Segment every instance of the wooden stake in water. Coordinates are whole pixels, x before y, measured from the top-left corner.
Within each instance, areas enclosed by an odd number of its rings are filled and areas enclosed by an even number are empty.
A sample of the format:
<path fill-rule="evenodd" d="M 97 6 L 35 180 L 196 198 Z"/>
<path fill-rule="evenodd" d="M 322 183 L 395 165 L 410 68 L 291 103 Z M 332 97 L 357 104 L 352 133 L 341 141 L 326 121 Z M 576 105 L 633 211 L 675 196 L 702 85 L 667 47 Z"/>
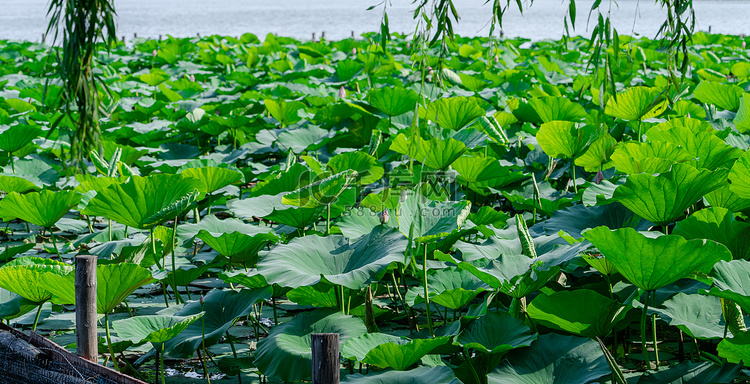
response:
<path fill-rule="evenodd" d="M 97 256 L 93 255 L 77 255 L 75 261 L 75 276 L 76 322 L 77 354 L 85 359 L 96 363 L 98 358 L 97 321 L 97 307 L 96 303 L 97 291 L 97 278 L 96 274 L 97 260 Z"/>
<path fill-rule="evenodd" d="M 312 384 L 338 384 L 340 381 L 340 366 L 339 337 L 339 333 L 316 333 L 311 335 L 312 349 Z"/>
<path fill-rule="evenodd" d="M 314 31 L 312 34 L 312 42 L 315 42 L 316 40 L 316 34 Z"/>

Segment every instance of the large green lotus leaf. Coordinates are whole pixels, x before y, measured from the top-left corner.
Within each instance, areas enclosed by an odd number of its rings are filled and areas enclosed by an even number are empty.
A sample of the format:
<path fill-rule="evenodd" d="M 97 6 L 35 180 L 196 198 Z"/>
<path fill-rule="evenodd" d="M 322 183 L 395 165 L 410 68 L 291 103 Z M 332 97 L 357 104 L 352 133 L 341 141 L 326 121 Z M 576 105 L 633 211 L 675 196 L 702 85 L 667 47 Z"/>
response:
<path fill-rule="evenodd" d="M 584 236 L 613 264 L 620 274 L 633 284 L 642 289 L 650 291 L 666 286 L 697 272 L 709 273 L 714 264 L 722 260 L 731 260 L 731 252 L 723 245 L 710 240 L 703 240 L 697 239 L 687 240 L 677 235 L 667 235 L 654 238 L 645 236 L 632 228 L 623 228 L 614 230 L 601 226 L 584 232 Z"/>
<path fill-rule="evenodd" d="M 357 178 L 359 183 L 363 185 L 367 185 L 375 182 L 381 179 L 384 174 L 384 170 L 380 162 L 375 158 L 364 152 L 356 151 L 342 153 L 331 158 L 326 166 L 331 169 L 332 173 L 337 174 L 349 170 L 353 170 L 357 172 Z"/>
<path fill-rule="evenodd" d="M 165 82 L 171 77 L 162 70 L 157 68 L 158 69 L 153 69 L 148 73 L 138 76 L 139 80 L 153 87 Z"/>
<path fill-rule="evenodd" d="M 0 253 L 0 262 L 8 262 L 16 256 L 24 253 L 34 248 L 35 243 L 27 243 L 16 246 L 11 246 L 5 245 L 3 252 Z"/>
<path fill-rule="evenodd" d="M 286 152 L 290 150 L 295 153 L 301 153 L 309 150 L 311 151 L 319 149 L 323 145 L 324 141 L 333 136 L 333 131 L 328 130 L 312 124 L 309 124 L 302 127 L 286 130 L 279 133 L 276 143 L 281 151 Z"/>
<path fill-rule="evenodd" d="M 669 126 L 662 127 L 658 126 L 649 130 L 647 134 L 648 139 L 657 142 L 667 142 L 684 148 L 688 153 L 694 164 L 698 168 L 703 168 L 713 170 L 723 167 L 730 168 L 737 158 L 743 154 L 742 150 L 733 147 L 727 144 L 717 136 L 710 132 L 694 132 L 686 126 L 678 125 L 667 127 Z"/>
<path fill-rule="evenodd" d="M 690 361 L 685 361 L 669 367 L 666 369 L 663 368 L 659 371 L 647 371 L 638 379 L 637 384 L 707 384 L 732 383 L 734 379 L 740 375 L 742 366 L 734 364 L 726 364 L 718 365 L 712 362 L 708 362 L 694 363 Z"/>
<path fill-rule="evenodd" d="M 18 151 L 30 143 L 42 133 L 42 131 L 39 127 L 31 125 L 15 125 L 0 133 L 0 149 L 9 152 L 14 152 Z"/>
<path fill-rule="evenodd" d="M 713 279 L 713 284 L 707 294 L 725 299 L 736 303 L 742 307 L 744 311 L 750 312 L 750 262 L 743 260 L 735 260 L 727 262 L 720 262 L 715 264 L 710 274 Z"/>
<path fill-rule="evenodd" d="M 740 100 L 744 93 L 743 89 L 736 85 L 732 84 L 726 84 L 706 81 L 702 81 L 698 85 L 693 93 L 694 97 L 703 103 L 712 104 L 724 109 L 735 112 L 740 108 Z"/>
<path fill-rule="evenodd" d="M 421 162 L 428 167 L 441 170 L 445 169 L 449 166 L 464 153 L 467 149 L 465 144 L 452 138 L 444 139 L 433 138 L 426 140 L 418 136 L 414 137 L 414 140 L 408 139 L 403 134 L 399 134 L 391 143 L 390 150 L 406 155 L 415 160 Z"/>
<path fill-rule="evenodd" d="M 718 207 L 713 207 L 701 210 L 694 213 L 685 219 L 677 223 L 674 229 L 673 234 L 679 235 L 687 239 L 709 239 L 725 245 L 732 253 L 734 259 L 747 259 L 750 251 L 750 224 L 736 220 L 733 213 L 726 209 Z"/>
<path fill-rule="evenodd" d="M 595 140 L 591 143 L 584 153 L 579 156 L 577 156 L 574 162 L 577 166 L 583 167 L 588 172 L 594 172 L 608 169 L 614 166 L 613 162 L 611 160 L 611 156 L 615 150 L 618 141 L 612 137 L 608 132 L 604 132 Z"/>
<path fill-rule="evenodd" d="M 303 164 L 299 163 L 295 163 L 284 171 L 276 174 L 272 177 L 258 183 L 252 190 L 252 196 L 269 195 L 276 195 L 280 193 L 293 191 L 310 183 L 312 176 L 310 169 Z"/>
<path fill-rule="evenodd" d="M 170 356 L 177 358 L 187 358 L 192 356 L 202 343 L 205 335 L 205 346 L 207 347 L 216 343 L 224 336 L 226 332 L 234 323 L 237 318 L 249 315 L 253 306 L 256 302 L 270 298 L 273 289 L 269 286 L 263 288 L 235 290 L 213 290 L 205 296 L 203 305 L 198 301 L 192 301 L 173 315 L 178 316 L 190 316 L 205 312 L 202 319 L 191 324 L 182 332 L 165 343 L 165 349 Z"/>
<path fill-rule="evenodd" d="M 706 133 L 716 134 L 721 132 L 715 129 L 707 121 L 685 116 L 685 117 L 672 118 L 664 122 L 658 124 L 650 129 L 661 131 L 670 129 L 674 127 L 683 127 L 689 129 L 693 134 Z M 703 109 L 699 107 L 704 113 Z"/>
<path fill-rule="evenodd" d="M 734 336 L 733 338 L 725 338 L 718 344 L 717 349 L 719 357 L 726 359 L 729 363 L 740 364 L 750 360 L 750 332 L 745 332 Z"/>
<path fill-rule="evenodd" d="M 89 202 L 83 213 L 94 216 L 103 216 L 125 225 L 140 229 L 149 229 L 165 221 L 171 220 L 178 215 L 192 203 L 197 197 L 199 189 L 203 188 L 203 183 L 197 179 L 181 175 L 155 174 L 147 177 L 131 176 L 127 182 L 120 184 L 114 184 L 101 191 L 97 191 L 97 195 Z"/>
<path fill-rule="evenodd" d="M 741 198 L 746 199 L 750 199 L 750 152 L 745 152 L 734 164 L 729 174 L 730 187 L 731 191 Z"/>
<path fill-rule="evenodd" d="M 613 195 L 613 199 L 620 202 L 638 215 L 658 225 L 665 225 L 671 223 L 684 215 L 684 211 L 707 193 L 719 188 L 725 183 L 728 171 L 722 168 L 716 171 L 704 170 L 698 170 L 688 164 L 673 164 L 671 171 L 657 175 L 645 174 L 635 174 L 628 177 L 625 183 L 616 188 Z"/>
<path fill-rule="evenodd" d="M 340 383 L 344 384 L 445 384 L 455 383 L 456 381 L 454 372 L 448 366 L 437 366 L 433 367 L 421 366 L 414 369 L 407 371 L 388 370 L 379 372 L 374 372 L 366 375 L 360 374 L 347 375 L 345 379 Z"/>
<path fill-rule="evenodd" d="M 435 101 L 430 103 L 426 108 L 420 108 L 419 113 L 420 119 L 424 119 L 436 122 L 439 127 L 450 130 L 458 130 L 462 128 L 478 117 L 485 115 L 485 111 L 481 108 L 473 98 L 465 97 L 454 97 L 450 98 L 440 98 Z"/>
<path fill-rule="evenodd" d="M 189 168 L 182 171 L 181 174 L 187 177 L 191 177 L 200 180 L 204 185 L 198 190 L 203 193 L 212 193 L 231 184 L 241 181 L 244 179 L 243 173 L 235 169 L 216 167 L 201 167 L 199 168 Z"/>
<path fill-rule="evenodd" d="M 24 298 L 33 302 L 40 303 L 48 300 L 52 297 L 52 293 L 46 289 L 46 276 L 48 273 L 62 276 L 69 274 L 73 271 L 73 267 L 69 265 L 48 259 L 42 259 L 34 257 L 23 257 L 14 260 L 0 268 L 0 287 L 15 293 Z"/>
<path fill-rule="evenodd" d="M 473 189 L 485 187 L 498 187 L 503 186 L 527 177 L 522 172 L 514 171 L 509 167 L 503 167 L 497 159 L 489 157 L 463 156 L 455 160 L 451 165 L 459 174 L 458 180 L 466 184 Z"/>
<path fill-rule="evenodd" d="M 428 339 L 422 339 L 404 340 L 397 342 L 389 342 L 381 344 L 371 349 L 363 360 L 363 363 L 370 364 L 382 368 L 391 368 L 401 371 L 405 370 L 417 363 L 424 356 L 431 353 L 434 349 L 444 345 L 450 342 L 450 337 L 446 336 L 441 336 Z"/>
<path fill-rule="evenodd" d="M 321 214 L 325 214 L 326 210 L 325 206 L 313 208 L 299 208 L 281 203 L 282 199 L 283 193 L 276 195 L 263 195 L 240 200 L 234 199 L 227 202 L 227 206 L 231 212 L 240 218 L 251 220 L 255 217 L 262 217 L 275 222 L 291 226 L 297 228 L 303 228 L 315 222 L 320 218 Z M 338 201 L 332 205 L 332 217 L 336 217 L 333 213 Z"/>
<path fill-rule="evenodd" d="M 283 204 L 289 205 L 302 208 L 316 208 L 332 204 L 345 189 L 355 180 L 358 175 L 356 171 L 346 170 L 326 178 L 315 182 L 283 195 L 281 200 Z"/>
<path fill-rule="evenodd" d="M 600 206 L 588 207 L 581 205 L 577 205 L 556 211 L 550 218 L 538 224 L 543 228 L 546 235 L 554 235 L 562 230 L 576 239 L 580 238 L 583 231 L 589 228 L 593 228 L 599 226 L 606 226 L 612 229 L 627 227 L 632 227 L 638 230 L 648 230 L 653 224 L 639 217 L 619 203 L 613 203 Z"/>
<path fill-rule="evenodd" d="M 649 310 L 658 313 L 661 319 L 671 325 L 676 326 L 693 338 L 704 339 L 718 339 L 724 337 L 725 323 L 723 317 L 720 299 L 716 297 L 694 294 L 686 294 L 681 291 L 663 303 L 663 308 L 649 308 Z"/>
<path fill-rule="evenodd" d="M 510 254 L 503 254 L 497 259 L 491 260 L 487 266 L 480 268 L 468 262 L 461 262 L 458 266 L 462 269 L 466 269 L 488 285 L 514 298 L 521 298 L 541 288 L 545 283 L 560 272 L 560 266 L 547 266 L 540 260 L 533 259 L 521 254 Z"/>
<path fill-rule="evenodd" d="M 468 271 L 451 267 L 449 268 L 437 270 L 428 277 L 428 289 L 430 301 L 451 309 L 458 309 L 463 307 L 473 300 L 477 295 L 489 288 L 488 286 Z M 414 306 L 418 297 L 420 302 L 424 301 L 424 285 L 421 285 L 408 291 L 404 299 L 410 306 Z"/>
<path fill-rule="evenodd" d="M 81 201 L 83 195 L 71 190 L 54 192 L 50 190 L 44 190 L 40 192 L 33 192 L 21 195 L 13 191 L 0 201 L 0 217 L 6 220 L 14 218 L 18 218 L 41 227 L 48 228 L 52 227 L 56 223 Z"/>
<path fill-rule="evenodd" d="M 394 343 L 406 343 L 407 340 L 389 334 L 379 333 L 370 333 L 349 339 L 341 348 L 341 356 L 350 360 L 361 361 L 365 358 L 368 352 L 379 345 L 391 342 Z"/>
<path fill-rule="evenodd" d="M 471 203 L 467 201 L 453 202 L 455 201 L 439 202 L 429 200 L 422 203 L 422 195 L 412 195 L 399 205 L 399 214 L 397 218 L 399 226 L 399 230 L 406 236 L 416 241 L 424 242 L 446 236 L 462 227 L 470 213 Z"/>
<path fill-rule="evenodd" d="M 533 341 L 537 339 L 537 335 L 533 332 L 520 320 L 505 312 L 488 312 L 487 314 L 477 319 L 471 321 L 466 325 L 462 324 L 462 329 L 455 339 L 454 344 L 466 348 L 470 348 L 490 354 L 503 354 L 511 350 L 522 347 L 527 347 L 531 345 Z"/>
<path fill-rule="evenodd" d="M 115 177 L 97 176 L 89 174 L 76 174 L 76 179 L 79 183 L 75 190 L 83 194 L 90 191 L 99 191 L 105 189 L 111 185 L 126 182 L 129 177 L 127 176 Z"/>
<path fill-rule="evenodd" d="M 231 219 L 219 220 L 213 214 L 204 218 L 198 223 L 191 227 L 192 230 L 198 230 L 197 236 L 212 248 L 224 256 L 233 257 L 243 254 L 253 258 L 264 247 L 268 244 L 278 241 L 278 236 L 272 231 L 270 227 L 262 227 L 246 224 L 238 219 Z"/>
<path fill-rule="evenodd" d="M 598 130 L 596 127 L 587 125 L 580 127 L 575 123 L 568 121 L 553 121 L 542 124 L 536 136 L 538 142 L 544 152 L 551 157 L 558 158 L 572 158 L 576 157 L 582 153 L 584 149 L 598 137 Z"/>
<path fill-rule="evenodd" d="M 324 281 L 318 283 L 311 286 L 303 286 L 292 289 L 286 293 L 286 297 L 289 301 L 305 306 L 312 306 L 318 308 L 340 308 L 340 290 L 335 286 Z"/>
<path fill-rule="evenodd" d="M 727 209 L 733 212 L 741 212 L 750 208 L 750 199 L 741 197 L 731 189 L 731 185 L 727 183 L 721 187 L 711 192 L 707 193 L 704 197 L 710 206 L 715 207 L 719 207 Z"/>
<path fill-rule="evenodd" d="M 740 105 L 736 115 L 733 121 L 735 126 L 739 132 L 743 133 L 750 130 L 750 97 L 748 94 L 744 94 L 740 100 Z"/>
<path fill-rule="evenodd" d="M 663 97 L 664 91 L 658 88 L 652 88 L 639 86 L 628 88 L 624 91 L 617 94 L 616 98 L 611 98 L 605 108 L 605 114 L 618 118 L 631 121 L 645 120 L 659 115 L 667 108 L 667 101 Z"/>
<path fill-rule="evenodd" d="M 300 109 L 304 110 L 305 104 L 299 101 L 287 101 L 282 99 L 278 100 L 266 99 L 264 101 L 266 108 L 271 115 L 284 126 L 287 126 L 295 123 L 301 120 L 301 117 L 297 114 Z"/>
<path fill-rule="evenodd" d="M 569 291 L 560 291 L 547 295 L 541 294 L 532 300 L 527 308 L 527 312 L 530 318 L 549 328 L 564 331 L 579 336 L 593 338 L 597 337 L 602 338 L 607 337 L 617 323 L 624 318 L 627 313 L 627 309 L 619 303 L 589 289 L 578 289 Z"/>
<path fill-rule="evenodd" d="M 8 194 L 15 192 L 21 194 L 32 191 L 38 191 L 42 189 L 30 181 L 25 179 L 21 177 L 9 175 L 0 175 L 0 190 Z"/>
<path fill-rule="evenodd" d="M 289 321 L 273 328 L 267 337 L 258 342 L 257 349 L 254 353 L 256 365 L 263 374 L 286 382 L 304 380 L 309 380 L 311 376 L 312 359 L 311 344 L 311 333 L 338 333 L 340 345 L 344 344 L 351 338 L 363 335 L 368 331 L 360 319 L 342 314 L 340 311 L 323 309 L 314 311 L 301 314 Z"/>
<path fill-rule="evenodd" d="M 548 97 L 530 99 L 528 103 L 532 106 L 544 123 L 555 121 L 562 121 L 579 122 L 587 116 L 585 109 L 580 104 L 573 102 L 566 98 L 550 96 Z"/>
<path fill-rule="evenodd" d="M 611 158 L 617 171 L 628 174 L 645 173 L 651 174 L 668 172 L 674 163 L 678 163 L 685 162 L 693 158 L 688 151 L 678 145 L 668 142 L 658 141 L 645 143 L 634 142 L 622 143 L 613 151 Z"/>
<path fill-rule="evenodd" d="M 509 353 L 508 359 L 504 361 L 487 376 L 487 384 L 586 384 L 597 382 L 602 377 L 611 373 L 610 369 L 598 343 L 592 340 L 573 336 L 563 336 L 551 333 L 539 337 L 530 347 L 516 350 Z"/>
<path fill-rule="evenodd" d="M 32 310 L 39 307 L 42 303 L 34 302 L 27 299 L 13 292 L 0 288 L 0 319 L 14 319 L 28 313 Z"/>
<path fill-rule="evenodd" d="M 389 116 L 397 116 L 410 111 L 414 111 L 416 104 L 419 100 L 419 96 L 414 90 L 396 87 L 386 86 L 378 88 L 368 91 L 367 100 L 371 105 Z"/>
<path fill-rule="evenodd" d="M 113 310 L 134 291 L 143 286 L 157 281 L 151 271 L 136 264 L 128 263 L 97 265 L 97 310 L 98 314 L 105 314 Z M 48 273 L 41 285 L 47 290 L 53 294 L 53 302 L 57 304 L 75 304 L 75 274 L 69 274 L 64 276 Z"/>
<path fill-rule="evenodd" d="M 384 226 L 378 226 L 371 232 L 352 243 L 342 236 L 335 235 L 324 237 L 313 235 L 294 239 L 285 245 L 278 245 L 260 259 L 257 269 L 269 283 L 274 283 L 287 287 L 296 287 L 314 285 L 323 278 L 332 283 L 356 290 L 362 289 L 372 282 L 378 281 L 389 265 L 394 262 L 404 262 L 404 253 L 408 242 L 397 230 Z"/>
<path fill-rule="evenodd" d="M 191 324 L 202 317 L 205 313 L 200 313 L 195 315 L 183 317 L 179 316 L 153 315 L 142 315 L 112 322 L 112 327 L 117 334 L 118 338 L 131 341 L 135 344 L 145 341 L 160 344 L 176 336 L 187 328 Z"/>

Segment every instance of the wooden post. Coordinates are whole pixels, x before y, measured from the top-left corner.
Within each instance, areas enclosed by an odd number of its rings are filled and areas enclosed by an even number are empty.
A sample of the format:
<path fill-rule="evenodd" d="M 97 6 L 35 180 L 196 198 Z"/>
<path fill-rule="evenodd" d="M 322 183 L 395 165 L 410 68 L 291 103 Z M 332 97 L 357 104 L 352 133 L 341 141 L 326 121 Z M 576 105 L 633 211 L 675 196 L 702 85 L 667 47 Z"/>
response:
<path fill-rule="evenodd" d="M 355 39 L 355 32 L 353 29 L 351 32 L 351 38 L 354 39 Z"/>
<path fill-rule="evenodd" d="M 135 34 L 134 32 L 133 37 L 136 38 L 138 37 L 136 32 Z"/>
<path fill-rule="evenodd" d="M 158 38 L 160 42 L 162 39 L 162 35 L 160 34 Z"/>
<path fill-rule="evenodd" d="M 315 42 L 316 40 L 316 34 L 314 31 L 312 34 L 312 42 Z"/>
<path fill-rule="evenodd" d="M 326 32 L 324 31 L 322 31 L 321 36 L 321 41 L 326 39 Z"/>
<path fill-rule="evenodd" d="M 75 272 L 76 325 L 77 347 L 77 354 L 85 359 L 96 363 L 98 358 L 97 321 L 97 301 L 96 303 L 97 281 L 96 271 L 97 263 L 97 256 L 93 255 L 76 255 Z"/>
<path fill-rule="evenodd" d="M 46 33 L 42 33 L 42 43 L 45 43 L 46 41 Z"/>
<path fill-rule="evenodd" d="M 125 43 L 126 42 L 126 38 L 124 34 L 122 37 L 122 42 Z"/>
<path fill-rule="evenodd" d="M 312 349 L 312 384 L 339 384 L 340 380 L 340 366 L 339 337 L 339 333 L 319 333 L 311 335 Z"/>

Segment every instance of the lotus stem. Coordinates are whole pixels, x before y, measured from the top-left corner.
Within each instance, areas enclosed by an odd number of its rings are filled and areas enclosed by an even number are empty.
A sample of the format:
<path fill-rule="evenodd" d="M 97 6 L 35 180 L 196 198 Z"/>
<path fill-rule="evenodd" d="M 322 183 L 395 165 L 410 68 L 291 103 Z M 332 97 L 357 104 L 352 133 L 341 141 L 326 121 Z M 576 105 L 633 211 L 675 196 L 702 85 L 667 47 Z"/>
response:
<path fill-rule="evenodd" d="M 578 192 L 576 178 L 576 168 L 573 157 L 571 159 L 572 179 L 574 188 L 574 192 L 577 194 Z"/>
<path fill-rule="evenodd" d="M 210 215 L 211 213 L 211 196 L 210 192 L 207 196 L 208 207 L 207 208 L 207 214 Z"/>
<path fill-rule="evenodd" d="M 648 371 L 651 367 L 650 361 L 647 348 L 646 339 L 646 322 L 648 306 L 648 301 L 651 295 L 651 291 L 646 291 L 646 299 L 644 303 L 644 306 L 641 318 L 641 334 L 642 350 L 645 364 Z"/>
<path fill-rule="evenodd" d="M 43 305 L 43 303 L 39 305 L 37 312 L 35 316 L 34 322 L 33 324 L 32 331 L 36 331 L 37 327 L 38 321 L 39 320 Z"/>
<path fill-rule="evenodd" d="M 208 371 L 205 362 L 204 358 L 200 356 L 200 350 L 203 349 L 203 356 L 207 356 L 205 348 L 205 316 L 202 316 L 201 318 L 202 338 L 201 345 L 198 351 L 199 357 L 203 366 L 205 377 L 206 375 L 207 384 L 210 384 L 210 379 Z M 201 312 L 205 311 L 204 310 L 204 298 L 202 295 L 199 301 L 201 308 Z"/>
<path fill-rule="evenodd" d="M 462 350 L 464 357 L 470 368 L 476 383 L 480 383 L 482 382 L 480 379 L 478 374 L 471 361 L 471 359 L 468 353 L 467 352 L 467 347 Z"/>
<path fill-rule="evenodd" d="M 174 222 L 172 234 L 171 239 L 171 249 L 172 275 L 172 281 L 173 289 L 175 296 L 175 300 L 176 304 L 180 304 L 180 302 L 184 302 L 178 290 L 177 284 L 176 273 L 176 266 L 175 243 L 177 227 L 179 219 L 176 217 Z"/>
<path fill-rule="evenodd" d="M 276 296 L 272 297 L 272 302 L 274 321 L 274 325 L 278 325 L 278 321 L 276 303 Z"/>
<path fill-rule="evenodd" d="M 228 331 L 226 331 L 226 337 L 228 342 L 229 342 L 233 355 L 233 356 L 236 360 L 238 357 L 232 338 Z M 238 373 L 238 380 L 239 384 L 242 384 L 241 373 Z"/>
<path fill-rule="evenodd" d="M 429 295 L 427 272 L 427 244 L 424 244 L 423 272 L 424 286 L 424 296 L 426 311 L 427 321 L 428 327 L 431 337 L 434 337 L 434 332 L 432 323 L 430 306 Z"/>
<path fill-rule="evenodd" d="M 108 313 L 105 313 L 104 318 L 105 316 L 105 325 L 106 339 L 111 358 L 114 366 L 115 370 L 119 372 L 120 371 L 112 345 L 110 333 L 110 329 L 108 317 Z"/>
<path fill-rule="evenodd" d="M 659 357 L 657 337 L 656 316 L 655 312 L 652 316 L 652 334 L 655 357 L 656 369 L 658 372 L 660 363 Z M 655 305 L 655 296 L 654 294 L 651 295 L 652 305 Z"/>
<path fill-rule="evenodd" d="M 331 211 L 331 205 L 330 202 L 327 206 L 327 220 L 326 231 L 326 235 L 330 234 L 330 229 Z"/>
<path fill-rule="evenodd" d="M 53 231 L 51 227 L 48 228 L 53 245 L 55 252 L 58 258 L 61 258 L 61 256 L 57 246 L 55 237 Z"/>
<path fill-rule="evenodd" d="M 164 352 L 165 346 L 164 348 L 164 343 L 160 343 L 161 347 L 160 346 L 161 353 L 159 353 L 159 357 L 161 369 L 161 378 L 162 384 L 166 384 L 166 381 L 165 376 L 166 376 L 164 360 Z"/>
<path fill-rule="evenodd" d="M 108 219 L 108 235 L 109 241 L 111 241 L 113 240 L 112 233 L 112 223 L 111 219 Z"/>
<path fill-rule="evenodd" d="M 16 173 L 15 170 L 14 157 L 12 152 L 9 153 L 10 161 L 13 175 L 14 174 Z"/>

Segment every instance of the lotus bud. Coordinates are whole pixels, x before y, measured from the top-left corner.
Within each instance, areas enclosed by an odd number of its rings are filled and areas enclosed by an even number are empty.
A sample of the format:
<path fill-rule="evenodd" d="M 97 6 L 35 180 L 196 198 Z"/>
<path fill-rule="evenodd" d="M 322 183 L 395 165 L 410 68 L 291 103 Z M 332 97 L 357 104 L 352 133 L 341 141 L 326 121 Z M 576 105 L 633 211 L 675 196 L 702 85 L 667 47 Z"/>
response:
<path fill-rule="evenodd" d="M 746 43 L 744 40 L 741 44 L 742 49 L 746 49 Z"/>
<path fill-rule="evenodd" d="M 496 64 L 499 63 L 499 58 L 496 54 L 494 57 L 494 61 Z"/>
<path fill-rule="evenodd" d="M 195 80 L 195 76 L 193 74 L 189 74 L 188 76 L 187 74 L 188 79 L 192 82 L 196 81 Z"/>
<path fill-rule="evenodd" d="M 691 118 L 689 111 L 686 115 L 687 118 Z"/>
<path fill-rule="evenodd" d="M 157 55 L 157 51 L 155 48 L 152 53 L 152 56 L 155 58 Z"/>
<path fill-rule="evenodd" d="M 597 172 L 595 176 L 594 181 L 596 184 L 600 184 L 603 180 L 604 182 L 604 176 L 601 170 Z"/>
<path fill-rule="evenodd" d="M 346 91 L 344 87 L 342 86 L 341 86 L 338 91 L 338 97 L 343 99 L 344 98 L 346 97 Z"/>
<path fill-rule="evenodd" d="M 357 49 L 356 47 L 352 49 L 352 55 L 357 55 Z"/>
<path fill-rule="evenodd" d="M 201 295 L 199 301 L 199 302 L 202 306 L 205 302 L 205 299 L 203 295 Z"/>
<path fill-rule="evenodd" d="M 384 209 L 380 214 L 379 218 L 380 218 L 381 225 L 382 225 L 386 224 L 389 220 L 389 213 L 387 209 Z"/>
<path fill-rule="evenodd" d="M 406 48 L 407 50 L 411 48 L 409 47 L 411 47 L 409 42 L 406 43 Z"/>

